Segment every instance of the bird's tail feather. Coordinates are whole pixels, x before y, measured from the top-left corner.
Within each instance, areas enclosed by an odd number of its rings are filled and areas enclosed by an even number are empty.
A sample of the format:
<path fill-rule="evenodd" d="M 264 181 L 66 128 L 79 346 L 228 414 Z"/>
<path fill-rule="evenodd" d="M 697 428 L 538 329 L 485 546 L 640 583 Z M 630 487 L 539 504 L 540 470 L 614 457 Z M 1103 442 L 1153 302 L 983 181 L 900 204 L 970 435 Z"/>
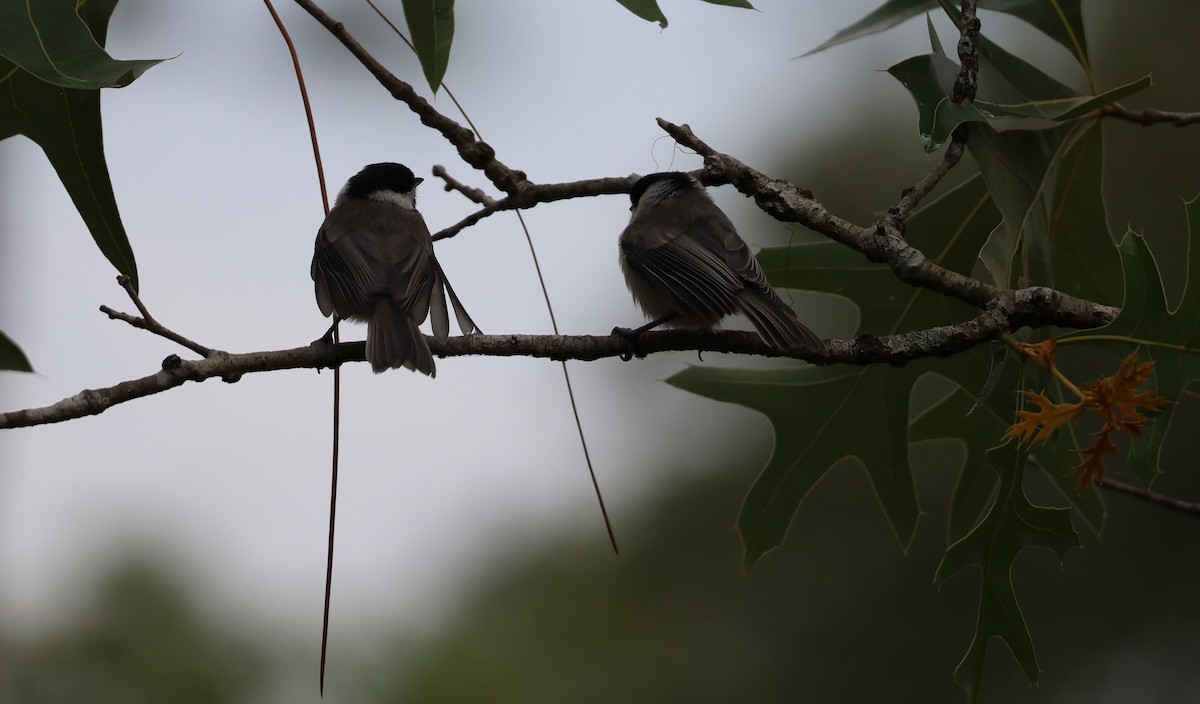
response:
<path fill-rule="evenodd" d="M 738 298 L 739 308 L 747 317 L 763 339 L 773 346 L 783 350 L 810 350 L 815 351 L 824 349 L 824 342 L 811 330 L 798 320 L 793 310 L 777 297 L 770 299 L 762 296 L 744 295 Z"/>
<path fill-rule="evenodd" d="M 467 312 L 446 277 L 437 260 L 433 259 L 431 263 L 434 279 L 431 301 L 431 317 L 434 335 L 440 339 L 446 339 L 449 333 L 448 314 L 445 294 L 449 294 L 450 302 L 454 310 L 456 319 L 462 334 L 467 335 L 481 331 Z"/>
<path fill-rule="evenodd" d="M 389 299 L 384 299 L 378 302 L 368 323 L 366 347 L 366 357 L 375 373 L 401 367 L 420 372 L 431 377 L 436 373 L 434 360 L 425 337 L 414 322 Z"/>

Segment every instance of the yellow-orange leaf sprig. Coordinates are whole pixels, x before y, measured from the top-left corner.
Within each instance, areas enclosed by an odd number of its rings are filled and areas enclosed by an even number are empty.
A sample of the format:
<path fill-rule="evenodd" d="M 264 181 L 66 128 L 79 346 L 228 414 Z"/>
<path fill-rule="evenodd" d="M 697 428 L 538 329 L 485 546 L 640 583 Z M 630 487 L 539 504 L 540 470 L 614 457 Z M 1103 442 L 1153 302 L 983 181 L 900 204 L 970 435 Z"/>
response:
<path fill-rule="evenodd" d="M 1077 401 L 1056 403 L 1040 392 L 1026 391 L 1022 393 L 1036 408 L 1017 411 L 1017 421 L 1006 431 L 1006 436 L 1031 444 L 1048 441 L 1059 428 L 1075 422 L 1089 410 L 1101 416 L 1102 426 L 1093 436 L 1093 443 L 1082 450 L 1083 460 L 1073 471 L 1079 473 L 1077 488 L 1083 490 L 1103 477 L 1105 469 L 1104 456 L 1119 452 L 1112 436 L 1120 431 L 1137 438 L 1142 433 L 1147 413 L 1158 411 L 1171 401 L 1157 395 L 1155 390 L 1137 391 L 1150 378 L 1155 364 L 1153 360 L 1141 363 L 1136 351 L 1126 357 L 1115 373 L 1077 386 L 1064 376 L 1056 365 L 1056 343 L 1054 339 L 1038 344 L 1009 342 L 1022 356 L 1047 369 L 1077 397 Z"/>

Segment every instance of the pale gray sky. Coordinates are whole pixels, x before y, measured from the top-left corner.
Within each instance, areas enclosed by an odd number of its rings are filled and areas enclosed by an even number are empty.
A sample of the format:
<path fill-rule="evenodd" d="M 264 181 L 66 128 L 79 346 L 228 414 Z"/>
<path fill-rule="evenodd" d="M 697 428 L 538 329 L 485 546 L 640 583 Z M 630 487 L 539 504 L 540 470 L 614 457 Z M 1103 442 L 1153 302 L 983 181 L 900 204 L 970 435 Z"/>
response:
<path fill-rule="evenodd" d="M 98 417 L 0 434 L 0 624 L 36 629 L 72 605 L 81 581 L 134 544 L 165 550 L 222 609 L 318 640 L 325 554 L 331 373 L 291 371 L 248 376 L 232 386 L 213 380 L 113 408 Z M 689 123 L 709 144 L 767 170 L 801 147 L 768 139 L 807 130 L 813 140 L 845 123 L 843 96 L 871 95 L 895 111 L 916 111 L 900 85 L 879 69 L 927 48 L 924 21 L 912 21 L 879 39 L 791 61 L 876 5 L 875 0 L 829 3 L 759 0 L 757 13 L 680 0 L 662 3 L 672 25 L 663 32 L 611 2 L 458 2 L 456 47 L 446 79 L 502 160 L 540 182 L 699 167 L 699 159 L 676 152 L 653 118 Z M 324 332 L 308 273 L 313 237 L 322 217 L 303 114 L 285 48 L 261 3 L 176 4 L 126 0 L 113 18 L 108 48 L 116 58 L 178 57 L 153 69 L 125 90 L 104 92 L 105 139 L 115 189 L 140 267 L 144 302 L 164 324 L 204 344 L 233 352 L 295 347 Z M 436 382 L 402 371 L 373 376 L 363 363 L 344 369 L 341 501 L 334 613 L 334 638 L 370 626 L 382 614 L 427 623 L 477 571 L 551 535 L 603 535 L 558 366 L 541 359 L 440 359 Z M 152 373 L 165 355 L 187 351 L 96 312 L 101 304 L 132 310 L 38 148 L 21 138 L 2 142 L 6 289 L 0 301 L 0 327 L 23 346 L 39 373 L 0 375 L 3 409 L 45 405 L 82 390 Z M 670 477 L 656 476 L 669 459 L 682 468 L 731 442 L 719 432 L 688 433 L 688 426 L 735 419 L 747 454 L 765 462 L 770 450 L 770 427 L 749 411 L 692 397 L 658 382 L 697 359 L 681 353 L 625 364 L 615 360 L 571 365 L 581 414 L 618 537 L 627 546 L 640 540 L 628 521 L 641 499 Z M 425 178 L 418 205 L 434 231 L 474 209 L 463 197 L 443 192 L 428 170 L 439 162 L 467 184 L 487 184 L 287 0 L 276 0 L 302 51 L 331 191 L 367 162 L 400 160 Z M 601 333 L 640 321 L 616 265 L 616 236 L 627 220 L 627 198 L 620 196 L 542 205 L 527 213 L 563 333 Z M 476 321 L 489 333 L 547 333 L 551 329 L 516 217 L 504 213 L 437 247 L 442 264 Z M 415 59 L 383 30 L 352 23 L 351 27 L 397 75 L 423 87 Z M 788 236 L 788 228 L 768 221 L 771 232 L 742 231 L 753 247 Z M 737 221 L 749 205 L 727 187 L 715 195 Z M 850 333 L 816 316 L 811 325 L 822 335 Z M 711 354 L 704 364 L 737 365 L 745 361 Z M 362 326 L 343 326 L 343 339 L 362 339 Z M 439 95 L 438 108 L 453 115 L 451 102 Z M 355 3 L 327 3 L 335 15 Z M 596 560 L 618 559 L 598 548 Z"/>

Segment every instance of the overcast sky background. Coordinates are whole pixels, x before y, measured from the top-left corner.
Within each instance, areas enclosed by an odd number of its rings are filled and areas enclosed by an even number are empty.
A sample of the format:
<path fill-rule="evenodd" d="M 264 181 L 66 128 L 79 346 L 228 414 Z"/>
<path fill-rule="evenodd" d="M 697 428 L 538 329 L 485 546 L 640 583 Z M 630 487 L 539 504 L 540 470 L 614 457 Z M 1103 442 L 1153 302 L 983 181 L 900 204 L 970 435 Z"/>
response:
<path fill-rule="evenodd" d="M 31 631 L 68 612 L 83 580 L 137 545 L 166 553 L 223 612 L 318 639 L 327 522 L 332 374 L 302 370 L 249 375 L 231 386 L 214 379 L 113 408 L 98 417 L 0 433 L 0 626 Z M 759 13 L 682 0 L 662 2 L 671 25 L 663 31 L 612 2 L 467 2 L 458 2 L 455 45 L 446 79 L 502 161 L 540 183 L 700 167 L 700 159 L 678 152 L 653 118 L 689 123 L 708 144 L 769 172 L 852 121 L 854 111 L 916 111 L 903 88 L 880 69 L 929 47 L 923 20 L 913 20 L 881 37 L 791 61 L 879 4 L 875 0 L 829 3 L 758 0 Z M 116 58 L 177 57 L 103 98 L 106 150 L 118 201 L 138 260 L 144 302 L 163 324 L 203 344 L 236 353 L 304 345 L 324 332 L 308 272 L 314 234 L 323 217 L 304 117 L 286 50 L 261 2 L 184 4 L 124 0 L 113 18 L 107 47 Z M 344 367 L 341 475 L 333 637 L 397 618 L 428 626 L 480 572 L 554 535 L 604 535 L 557 363 L 520 358 L 439 360 L 436 382 L 401 370 L 374 377 L 364 363 Z M 0 263 L 3 267 L 0 327 L 23 347 L 39 373 L 0 375 L 4 410 L 49 404 L 78 392 L 152 374 L 166 355 L 188 351 L 100 314 L 98 305 L 133 311 L 39 149 L 21 138 L 0 142 Z M 658 383 L 697 358 L 675 353 L 624 364 L 615 360 L 570 365 L 581 416 L 619 541 L 638 543 L 630 518 L 650 492 L 670 489 L 661 466 L 685 466 L 737 441 L 755 467 L 771 452 L 768 423 L 745 409 L 712 403 Z M 302 55 L 331 193 L 366 162 L 401 161 L 426 178 L 417 203 L 433 231 L 475 210 L 463 197 L 442 191 L 429 168 L 444 163 L 459 180 L 494 191 L 298 9 L 276 0 Z M 616 237 L 629 216 L 625 195 L 541 205 L 527 213 L 562 334 L 599 334 L 640 321 L 616 264 Z M 436 247 L 444 269 L 476 321 L 487 333 L 549 333 L 550 324 L 516 217 L 503 213 Z M 325 3 L 392 71 L 429 95 L 414 57 L 357 2 Z M 805 235 L 760 216 L 730 187 L 715 192 L 754 248 Z M 848 336 L 856 321 L 821 314 L 819 301 L 795 297 L 801 315 L 823 336 Z M 742 359 L 710 355 L 704 364 L 742 365 Z M 342 339 L 363 339 L 364 327 L 349 325 Z M 438 95 L 436 107 L 457 118 L 449 99 Z M 384 2 L 384 8 L 401 21 L 399 2 Z"/>

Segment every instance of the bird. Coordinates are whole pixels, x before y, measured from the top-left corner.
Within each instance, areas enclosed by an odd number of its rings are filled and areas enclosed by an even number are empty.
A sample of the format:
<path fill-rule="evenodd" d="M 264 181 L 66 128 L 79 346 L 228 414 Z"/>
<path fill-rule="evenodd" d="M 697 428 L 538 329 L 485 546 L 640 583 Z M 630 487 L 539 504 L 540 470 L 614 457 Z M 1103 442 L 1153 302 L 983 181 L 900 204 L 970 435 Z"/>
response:
<path fill-rule="evenodd" d="M 725 213 L 715 204 L 702 184 L 691 174 L 680 172 L 657 172 L 642 177 L 631 187 L 631 219 L 619 237 L 619 262 L 631 295 L 651 321 L 636 329 L 617 327 L 612 332 L 631 339 L 657 326 L 708 330 L 730 314 L 745 314 L 765 343 L 783 351 L 816 351 L 824 349 L 824 342 L 802 322 L 769 284 L 760 265 Z"/>
<path fill-rule="evenodd" d="M 314 283 L 317 304 L 323 316 L 344 319 L 367 323 L 366 358 L 375 373 L 402 367 L 434 377 L 437 368 L 425 337 L 418 328 L 432 312 L 431 326 L 434 336 L 441 340 L 448 338 L 449 328 L 445 294 L 449 294 L 462 333 L 470 334 L 479 330 L 450 286 L 434 254 L 431 234 L 416 206 L 416 188 L 423 180 L 402 164 L 385 162 L 367 165 L 345 183 L 317 233 L 310 273 Z M 323 339 L 332 339 L 333 326 Z"/>

